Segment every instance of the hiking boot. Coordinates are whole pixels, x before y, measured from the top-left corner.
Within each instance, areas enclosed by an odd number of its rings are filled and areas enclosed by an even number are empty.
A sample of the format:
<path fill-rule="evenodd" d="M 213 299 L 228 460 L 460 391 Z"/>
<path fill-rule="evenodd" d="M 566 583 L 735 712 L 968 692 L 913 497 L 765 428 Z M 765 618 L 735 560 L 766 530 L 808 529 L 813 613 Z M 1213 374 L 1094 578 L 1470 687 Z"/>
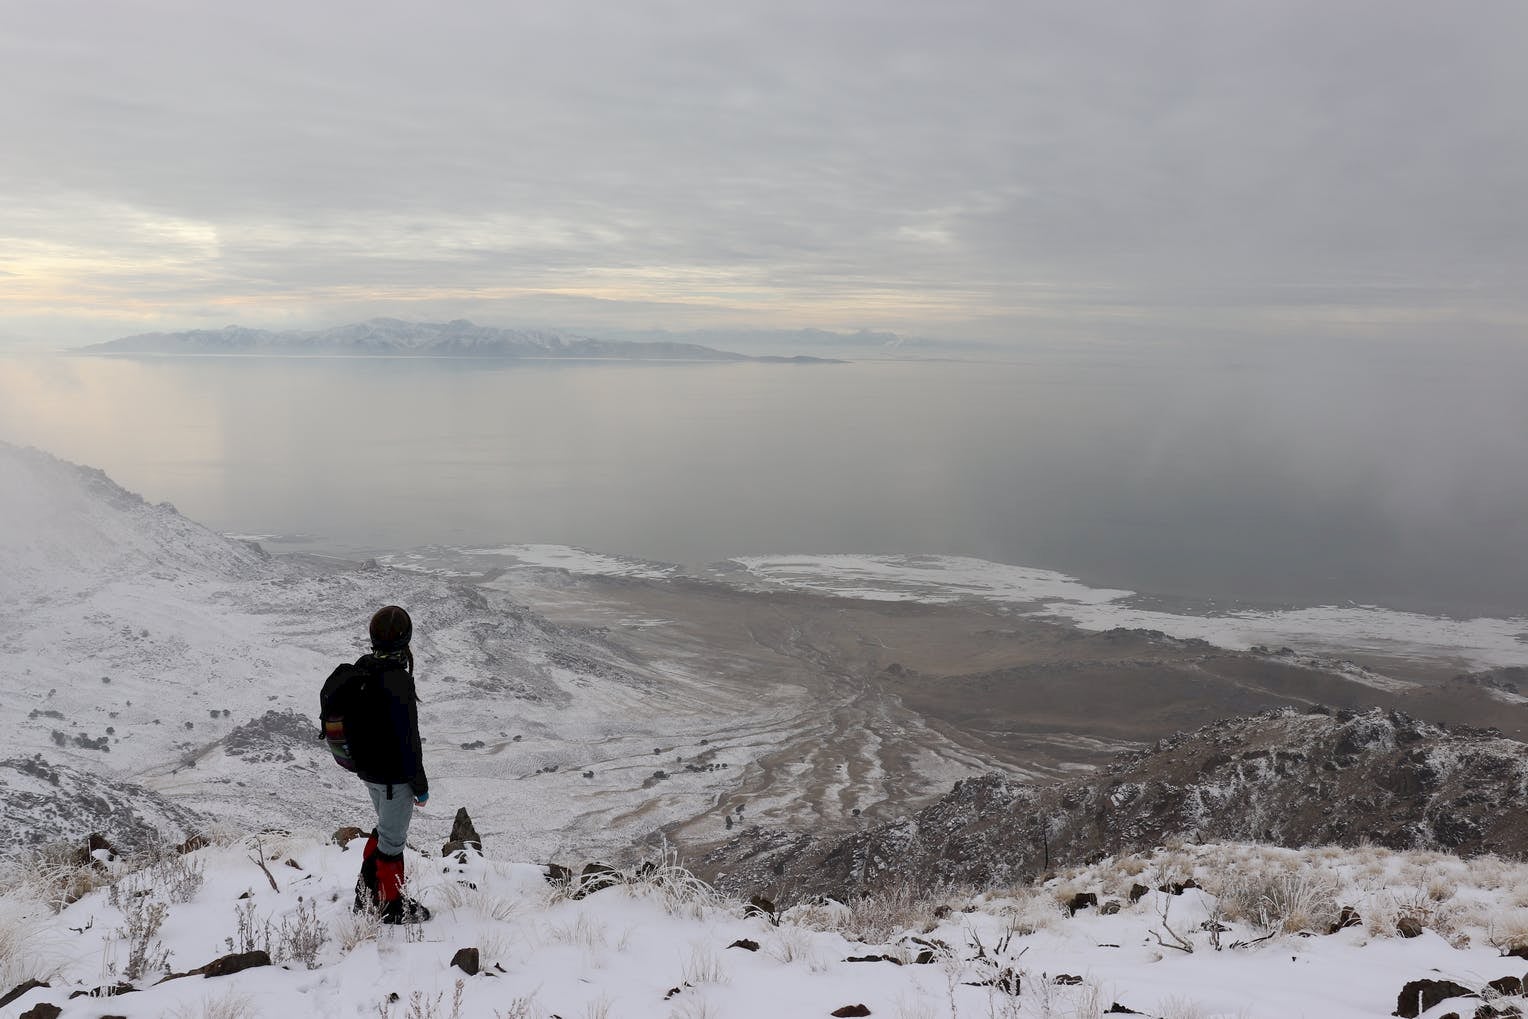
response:
<path fill-rule="evenodd" d="M 431 913 L 427 907 L 413 899 L 406 896 L 400 896 L 381 906 L 380 923 L 388 925 L 394 925 L 422 923 L 431 919 Z"/>
<path fill-rule="evenodd" d="M 379 850 L 375 856 L 377 888 L 376 895 L 382 923 L 387 924 L 421 923 L 430 918 L 430 911 L 420 903 L 403 895 L 405 872 L 403 854 L 387 854 Z"/>

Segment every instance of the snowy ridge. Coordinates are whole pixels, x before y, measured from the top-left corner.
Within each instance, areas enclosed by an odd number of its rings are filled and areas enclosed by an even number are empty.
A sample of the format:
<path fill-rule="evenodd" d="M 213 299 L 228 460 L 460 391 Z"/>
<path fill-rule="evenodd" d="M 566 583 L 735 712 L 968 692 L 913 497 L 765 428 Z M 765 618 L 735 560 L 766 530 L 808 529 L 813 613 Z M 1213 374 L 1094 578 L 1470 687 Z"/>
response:
<path fill-rule="evenodd" d="M 232 579 L 254 577 L 266 570 L 262 553 L 248 544 L 230 541 L 183 517 L 167 504 L 153 505 L 119 487 L 101 471 L 68 463 L 36 450 L 0 443 L 0 505 L 6 525 L 0 537 L 0 599 L 20 601 L 56 593 L 60 585 L 76 591 L 103 578 L 140 570 L 161 578 L 173 572 Z"/>
<path fill-rule="evenodd" d="M 1013 606 L 1016 611 L 1061 620 L 1093 632 L 1118 628 L 1158 630 L 1181 639 L 1197 638 L 1234 651 L 1281 644 L 1400 658 L 1458 660 L 1480 668 L 1528 664 L 1528 618 L 1456 620 L 1370 606 L 1328 606 L 1281 610 L 1243 609 L 1211 615 L 1192 615 L 1142 607 L 1127 590 L 1093 588 L 1057 572 L 950 556 L 816 555 L 812 556 L 754 556 L 731 559 L 718 576 L 729 581 L 850 598 L 939 602 L 972 599 Z"/>

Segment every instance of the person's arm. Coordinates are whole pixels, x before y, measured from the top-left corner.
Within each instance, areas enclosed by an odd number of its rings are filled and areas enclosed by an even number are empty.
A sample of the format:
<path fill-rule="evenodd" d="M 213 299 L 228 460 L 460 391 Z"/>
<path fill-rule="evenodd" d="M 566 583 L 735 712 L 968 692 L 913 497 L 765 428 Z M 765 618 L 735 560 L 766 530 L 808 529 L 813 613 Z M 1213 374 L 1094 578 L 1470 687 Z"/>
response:
<path fill-rule="evenodd" d="M 398 750 L 399 772 L 417 800 L 428 796 L 428 781 L 423 763 L 422 748 L 417 719 L 417 699 L 413 679 L 407 672 L 399 669 L 389 672 L 386 680 L 392 717 L 392 726 Z"/>
<path fill-rule="evenodd" d="M 422 754 L 422 742 L 418 727 L 417 698 L 411 697 L 407 705 L 410 750 L 413 766 L 409 783 L 417 802 L 421 802 L 429 797 L 428 782 Z"/>

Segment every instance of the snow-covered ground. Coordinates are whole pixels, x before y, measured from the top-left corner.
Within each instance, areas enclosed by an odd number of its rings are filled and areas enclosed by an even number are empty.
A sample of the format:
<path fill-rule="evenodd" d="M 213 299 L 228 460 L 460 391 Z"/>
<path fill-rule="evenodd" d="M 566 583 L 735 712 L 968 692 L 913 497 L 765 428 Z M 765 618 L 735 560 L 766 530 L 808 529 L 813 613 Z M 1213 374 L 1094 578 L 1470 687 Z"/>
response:
<path fill-rule="evenodd" d="M 672 867 L 580 898 L 546 880 L 544 867 L 497 858 L 408 855 L 416 895 L 436 912 L 423 926 L 382 928 L 352 913 L 350 903 L 360 843 L 344 848 L 319 837 L 235 838 L 132 874 L 123 860 L 103 865 L 94 882 L 116 879 L 54 913 L 45 901 L 61 887 L 38 869 L 11 873 L 0 907 L 0 992 L 31 978 L 48 982 L 0 1008 L 0 1019 L 14 1019 L 43 1001 L 59 1005 L 64 1019 L 191 1017 L 562 1017 L 566 1019 L 766 1019 L 823 1016 L 855 1004 L 888 1019 L 987 1017 L 1095 1019 L 1124 1012 L 1176 1019 L 1364 1019 L 1391 1014 L 1404 985 L 1416 979 L 1450 980 L 1503 1006 L 1522 1001 L 1487 988 L 1491 980 L 1522 977 L 1526 963 L 1502 954 L 1528 937 L 1524 865 L 1362 849 L 1294 851 L 1239 845 L 1185 847 L 1104 862 L 1039 885 L 984 893 L 889 894 L 853 904 L 798 905 L 773 919 L 716 896 Z M 251 948 L 267 952 L 273 963 L 227 976 L 160 979 Z M 1446 999 L 1422 1015 L 1474 1014 L 1478 999 Z M 1176 893 L 1152 890 L 1131 902 L 1131 886 L 1180 884 L 1190 877 L 1205 888 Z M 107 1000 L 69 995 L 124 982 L 137 989 Z M 463 948 L 477 949 L 480 971 L 472 976 L 451 962 Z M 1098 899 L 1071 914 L 1067 907 L 1080 892 Z M 1417 921 L 1420 935 L 1401 936 L 1402 919 Z M 1344 906 L 1358 915 L 1333 934 Z M 159 927 L 143 922 L 163 907 Z"/>
<path fill-rule="evenodd" d="M 735 785 L 734 777 L 777 743 L 772 733 L 802 710 L 789 697 L 750 687 L 742 692 L 705 669 L 680 661 L 634 661 L 594 633 L 554 626 L 501 593 L 421 573 L 298 557 L 270 557 L 125 492 L 100 473 L 0 443 L 0 694 L 7 744 L 0 752 L 0 784 L 11 805 L 0 819 L 0 835 L 13 844 L 56 837 L 61 823 L 120 828 L 135 815 L 162 818 L 168 808 L 147 809 L 140 786 L 183 808 L 250 827 L 331 824 L 364 803 L 359 784 L 333 765 L 314 738 L 318 690 L 333 665 L 363 652 L 366 621 L 380 604 L 404 603 L 415 617 L 422 722 L 435 802 L 416 823 L 442 834 L 455 805 L 470 804 L 485 829 L 532 858 L 573 845 L 586 852 L 634 845 L 672 821 L 691 817 Z"/>

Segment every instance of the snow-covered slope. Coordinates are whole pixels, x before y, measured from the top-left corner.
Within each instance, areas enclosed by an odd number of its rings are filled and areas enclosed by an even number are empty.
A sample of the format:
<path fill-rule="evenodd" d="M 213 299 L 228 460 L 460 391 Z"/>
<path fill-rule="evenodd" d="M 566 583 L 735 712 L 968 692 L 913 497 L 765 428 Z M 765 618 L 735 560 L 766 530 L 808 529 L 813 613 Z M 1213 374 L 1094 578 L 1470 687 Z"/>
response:
<path fill-rule="evenodd" d="M 554 627 L 508 597 L 442 578 L 375 566 L 268 557 L 249 544 L 227 539 L 120 489 L 101 474 L 31 450 L 0 444 L 0 706 L 8 743 L 0 784 L 12 803 L 0 816 L 0 838 L 9 843 L 50 840 L 76 792 L 23 774 L 36 756 L 63 775 L 100 776 L 103 805 L 87 816 L 153 817 L 178 823 L 209 815 L 253 827 L 329 824 L 357 803 L 359 786 L 302 733 L 316 711 L 317 689 L 333 666 L 362 652 L 366 620 L 380 604 L 403 603 L 415 617 L 422 721 L 435 799 L 415 824 L 442 829 L 453 806 L 470 802 L 486 832 L 506 832 L 526 854 L 547 854 L 567 840 L 592 847 L 634 844 L 667 823 L 705 809 L 761 749 L 716 731 L 756 732 L 790 708 L 754 691 L 745 703 L 734 688 L 680 662 L 633 662 L 595 633 Z M 653 772 L 693 749 L 716 767 L 678 770 L 674 781 L 655 781 Z M 141 787 L 177 806 L 178 814 L 134 802 Z"/>
<path fill-rule="evenodd" d="M 765 1019 L 859 1015 L 903 1019 L 972 1017 L 1095 1019 L 1117 1014 L 1192 1019 L 1368 1019 L 1393 1013 L 1430 1019 L 1522 1004 L 1523 959 L 1503 956 L 1528 938 L 1525 911 L 1514 904 L 1528 874 L 1525 865 L 1376 850 L 1289 852 L 1238 844 L 1195 846 L 1104 860 L 1040 884 L 975 893 L 948 888 L 919 895 L 896 892 L 854 903 L 803 905 L 773 917 L 716 895 L 667 866 L 578 898 L 538 866 L 471 854 L 459 859 L 409 852 L 416 893 L 436 914 L 421 927 L 379 928 L 354 915 L 349 905 L 360 849 L 309 836 L 245 837 L 128 873 L 131 861 L 101 862 L 94 884 L 117 877 L 54 914 L 41 901 L 77 884 L 78 871 L 20 874 L 0 900 L 0 997 L 19 984 L 22 993 L 0 1007 L 0 1019 L 15 1019 L 46 1003 L 60 1019 L 200 1017 L 318 1017 L 580 1019 Z M 233 952 L 250 952 L 253 968 L 217 977 L 191 972 Z M 108 1000 L 83 995 L 100 987 L 118 991 Z"/>

